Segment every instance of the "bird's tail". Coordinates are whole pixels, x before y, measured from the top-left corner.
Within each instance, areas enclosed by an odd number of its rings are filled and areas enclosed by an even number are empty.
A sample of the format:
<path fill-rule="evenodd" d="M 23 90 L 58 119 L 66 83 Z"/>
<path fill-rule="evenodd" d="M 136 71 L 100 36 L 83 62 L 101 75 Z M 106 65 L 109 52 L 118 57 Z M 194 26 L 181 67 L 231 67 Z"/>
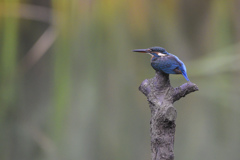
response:
<path fill-rule="evenodd" d="M 186 72 L 184 72 L 186 71 L 182 72 L 182 74 L 188 82 L 189 81 L 190 81 L 188 77 Z"/>

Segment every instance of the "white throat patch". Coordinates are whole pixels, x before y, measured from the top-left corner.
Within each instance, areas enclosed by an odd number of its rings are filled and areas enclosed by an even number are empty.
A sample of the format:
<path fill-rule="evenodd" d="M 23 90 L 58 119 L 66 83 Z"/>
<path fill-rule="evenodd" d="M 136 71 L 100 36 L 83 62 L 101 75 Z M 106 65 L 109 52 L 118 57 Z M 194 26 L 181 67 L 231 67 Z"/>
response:
<path fill-rule="evenodd" d="M 155 57 L 151 54 L 149 53 L 146 53 L 152 56 L 150 57 Z"/>
<path fill-rule="evenodd" d="M 157 52 L 158 56 L 165 56 L 167 55 L 159 52 L 158 53 Z"/>

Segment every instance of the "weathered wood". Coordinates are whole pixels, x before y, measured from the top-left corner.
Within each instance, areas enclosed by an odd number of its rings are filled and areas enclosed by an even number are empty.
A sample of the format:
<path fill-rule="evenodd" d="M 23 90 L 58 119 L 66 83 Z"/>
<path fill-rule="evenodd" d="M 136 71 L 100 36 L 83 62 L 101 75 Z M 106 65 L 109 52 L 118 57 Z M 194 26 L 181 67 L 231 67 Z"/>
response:
<path fill-rule="evenodd" d="M 151 112 L 150 128 L 151 142 L 152 160 L 174 160 L 174 154 L 173 150 L 174 146 L 175 126 L 176 128 L 175 122 L 177 115 L 177 110 L 173 107 L 173 103 L 183 97 L 190 93 L 198 90 L 197 86 L 191 82 L 186 83 L 174 89 L 170 84 L 169 75 L 162 72 L 156 72 L 155 78 L 144 80 L 140 86 L 139 89 L 147 98 Z"/>

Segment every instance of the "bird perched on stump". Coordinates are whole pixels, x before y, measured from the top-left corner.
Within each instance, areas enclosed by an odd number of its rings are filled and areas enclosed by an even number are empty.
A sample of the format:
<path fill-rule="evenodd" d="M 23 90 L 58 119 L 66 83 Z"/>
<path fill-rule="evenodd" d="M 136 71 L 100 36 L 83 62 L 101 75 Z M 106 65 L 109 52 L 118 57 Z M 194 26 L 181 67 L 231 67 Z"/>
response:
<path fill-rule="evenodd" d="M 188 82 L 189 80 L 189 79 L 187 75 L 187 71 L 185 66 L 183 62 L 176 56 L 167 52 L 164 48 L 160 47 L 150 47 L 152 48 L 144 49 L 136 49 L 132 51 L 134 52 L 138 52 L 150 54 L 152 58 L 151 59 L 151 66 L 157 71 L 161 71 L 167 74 L 182 74 Z"/>

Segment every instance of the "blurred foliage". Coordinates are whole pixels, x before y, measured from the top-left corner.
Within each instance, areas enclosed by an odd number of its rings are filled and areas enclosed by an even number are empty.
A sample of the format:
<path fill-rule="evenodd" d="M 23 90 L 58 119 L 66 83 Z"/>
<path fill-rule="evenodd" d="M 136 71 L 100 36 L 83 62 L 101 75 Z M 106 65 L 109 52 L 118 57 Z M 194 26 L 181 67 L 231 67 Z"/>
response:
<path fill-rule="evenodd" d="M 52 0 L 47 1 L 35 0 L 1 0 L 0 5 L 0 134 L 0 160 L 58 160 L 73 159 L 90 160 L 123 159 L 128 160 L 136 159 L 141 160 L 150 159 L 150 148 L 149 125 L 150 113 L 145 97 L 138 91 L 138 87 L 143 80 L 154 76 L 154 71 L 151 67 L 149 61 L 150 57 L 143 54 L 131 53 L 132 49 L 162 46 L 185 62 L 190 80 L 199 86 L 200 91 L 190 95 L 174 104 L 178 111 L 177 127 L 175 143 L 175 157 L 179 160 L 204 159 L 238 159 L 240 146 L 240 128 L 237 124 L 240 120 L 239 96 L 240 92 L 239 82 L 240 78 L 240 23 L 239 19 L 240 11 L 240 0 L 212 0 L 208 1 L 168 0 L 149 1 L 143 0 L 122 1 L 100 0 Z M 182 76 L 170 75 L 172 85 L 176 87 L 186 82 Z"/>

